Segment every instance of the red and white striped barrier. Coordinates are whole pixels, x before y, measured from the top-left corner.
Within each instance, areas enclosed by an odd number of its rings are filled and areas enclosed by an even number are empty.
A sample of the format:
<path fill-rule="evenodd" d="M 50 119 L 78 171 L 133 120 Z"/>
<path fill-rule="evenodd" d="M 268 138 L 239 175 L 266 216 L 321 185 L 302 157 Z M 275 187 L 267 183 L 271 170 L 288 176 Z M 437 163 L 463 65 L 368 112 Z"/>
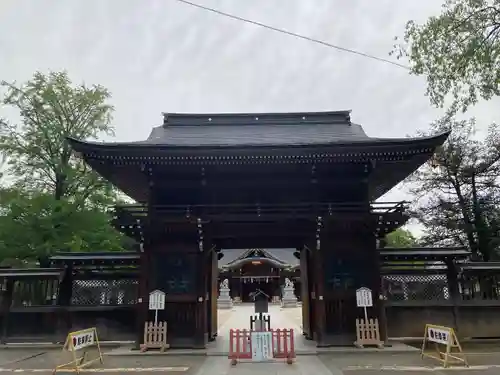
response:
<path fill-rule="evenodd" d="M 234 366 L 240 359 L 252 360 L 252 348 L 251 333 L 256 331 L 244 329 L 230 329 L 229 338 L 230 338 L 228 359 L 231 359 L 231 362 Z M 293 329 L 272 329 L 272 348 L 273 358 L 278 359 L 285 359 L 288 364 L 291 364 L 296 356 L 294 342 L 294 333 Z"/>

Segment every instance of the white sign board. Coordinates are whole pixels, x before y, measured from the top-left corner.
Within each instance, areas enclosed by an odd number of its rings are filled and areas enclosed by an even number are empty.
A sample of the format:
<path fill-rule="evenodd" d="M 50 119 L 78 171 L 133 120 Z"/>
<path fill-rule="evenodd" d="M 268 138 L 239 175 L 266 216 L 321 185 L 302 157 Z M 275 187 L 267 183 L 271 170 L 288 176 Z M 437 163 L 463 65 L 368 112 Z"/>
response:
<path fill-rule="evenodd" d="M 72 346 L 75 351 L 78 350 L 91 346 L 95 344 L 95 330 L 93 329 L 87 329 L 89 330 L 84 330 L 71 334 Z"/>
<path fill-rule="evenodd" d="M 363 287 L 356 290 L 356 297 L 357 307 L 372 307 L 373 305 L 372 293 L 371 289 L 364 287 Z"/>
<path fill-rule="evenodd" d="M 451 333 L 451 329 L 444 327 L 439 327 L 427 326 L 427 339 L 428 341 L 437 343 L 447 345 L 450 338 Z"/>
<path fill-rule="evenodd" d="M 149 310 L 164 310 L 165 308 L 165 293 L 159 290 L 155 290 L 150 293 L 149 298 Z"/>
<path fill-rule="evenodd" d="M 257 362 L 261 362 L 268 361 L 273 359 L 272 344 L 272 332 L 251 332 L 252 361 Z"/>

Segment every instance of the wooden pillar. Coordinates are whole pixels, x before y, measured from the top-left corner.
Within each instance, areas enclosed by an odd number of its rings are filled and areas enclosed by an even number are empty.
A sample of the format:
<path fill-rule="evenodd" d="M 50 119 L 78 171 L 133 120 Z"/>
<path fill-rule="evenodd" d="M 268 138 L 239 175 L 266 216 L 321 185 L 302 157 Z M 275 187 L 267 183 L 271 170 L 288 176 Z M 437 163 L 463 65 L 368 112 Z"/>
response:
<path fill-rule="evenodd" d="M 5 285 L 6 283 L 6 288 L 3 294 L 1 306 L 3 318 L 2 321 L 2 333 L 1 342 L 4 343 L 6 342 L 9 334 L 9 320 L 10 310 L 12 303 L 13 297 L 14 283 L 15 279 L 8 277 L 10 278 L 6 278 Z"/>
<path fill-rule="evenodd" d="M 218 334 L 218 311 L 217 307 L 218 289 L 218 277 L 219 273 L 218 264 L 218 254 L 214 251 L 209 258 L 210 264 L 211 269 L 209 282 L 210 282 L 209 289 L 210 287 L 210 308 L 211 336 L 210 340 L 214 340 Z"/>
<path fill-rule="evenodd" d="M 150 272 L 151 254 L 154 243 L 155 231 L 155 226 L 157 223 L 157 218 L 155 214 L 155 188 L 152 176 L 152 170 L 149 166 L 143 165 L 143 171 L 148 181 L 148 201 L 146 206 L 147 210 L 147 216 L 145 222 L 142 223 L 143 229 L 143 242 L 140 246 L 140 272 L 138 290 L 138 295 L 136 307 L 136 328 L 137 332 L 136 345 L 136 349 L 139 349 L 144 340 L 144 324 L 149 318 L 149 293 L 152 291 L 150 287 Z"/>
<path fill-rule="evenodd" d="M 137 315 L 136 326 L 137 334 L 136 345 L 136 349 L 139 349 L 141 344 L 143 344 L 144 336 L 144 324 L 148 319 L 149 297 L 150 288 L 149 287 L 149 281 L 150 251 L 149 246 L 143 245 L 140 256 L 140 272 L 138 290 L 138 298 L 136 306 Z"/>
<path fill-rule="evenodd" d="M 209 321 L 208 323 L 209 316 L 207 312 L 209 301 L 208 293 L 209 283 L 209 275 L 211 272 L 211 263 L 207 263 L 207 258 L 212 256 L 213 252 L 208 248 L 199 249 L 197 257 L 198 270 L 199 274 L 197 278 L 197 306 L 196 310 L 197 314 L 197 318 L 199 325 L 197 334 L 200 347 L 204 347 L 209 340 Z"/>
<path fill-rule="evenodd" d="M 314 318 L 314 324 L 313 337 L 319 347 L 325 346 L 326 324 L 325 293 L 325 277 L 323 264 L 325 260 L 323 252 L 328 251 L 325 239 L 327 236 L 324 220 L 322 217 L 317 217 L 317 228 L 314 242 L 308 247 L 311 249 L 310 254 L 311 267 L 309 276 L 311 276 L 310 282 L 312 282 L 312 288 L 314 308 L 313 310 Z"/>
<path fill-rule="evenodd" d="M 168 340 L 171 348 L 204 348 L 208 340 L 206 286 L 207 275 L 206 254 L 200 251 L 197 242 L 184 240 L 180 242 L 168 241 L 169 236 L 165 236 L 164 240 L 154 245 L 150 252 L 149 291 L 158 289 L 166 293 L 166 309 L 158 313 L 158 318 L 167 322 L 168 326 Z M 152 311 L 148 318 L 155 319 Z"/>
<path fill-rule="evenodd" d="M 69 307 L 71 304 L 72 295 L 73 277 L 73 263 L 65 264 L 65 268 L 62 280 L 60 284 L 58 293 L 57 298 L 57 305 L 60 306 Z M 71 318 L 71 313 L 69 309 L 65 309 L 57 314 L 57 318 L 56 328 L 57 332 L 56 335 L 64 339 L 66 338 L 67 333 L 71 328 L 72 323 Z"/>
<path fill-rule="evenodd" d="M 312 298 L 309 267 L 308 268 L 309 249 L 305 247 L 300 251 L 300 261 L 301 283 L 302 317 L 302 321 L 303 333 L 306 339 L 313 340 L 313 335 L 311 323 L 311 312 Z"/>
<path fill-rule="evenodd" d="M 385 295 L 382 286 L 381 266 L 380 261 L 379 252 L 377 245 L 376 235 L 370 231 L 366 231 L 366 241 L 364 241 L 368 254 L 369 263 L 367 266 L 370 270 L 369 275 L 369 279 L 367 282 L 368 287 L 372 290 L 373 304 L 373 309 L 372 317 L 378 319 L 380 332 L 381 340 L 385 342 L 388 340 L 387 333 L 387 326 L 384 295 Z"/>

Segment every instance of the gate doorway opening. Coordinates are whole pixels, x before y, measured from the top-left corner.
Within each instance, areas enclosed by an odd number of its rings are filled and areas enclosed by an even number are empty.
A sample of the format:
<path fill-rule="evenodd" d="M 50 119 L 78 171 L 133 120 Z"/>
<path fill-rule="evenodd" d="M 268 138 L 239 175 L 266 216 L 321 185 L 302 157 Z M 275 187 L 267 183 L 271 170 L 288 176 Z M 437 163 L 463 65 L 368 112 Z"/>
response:
<path fill-rule="evenodd" d="M 258 289 L 269 296 L 269 301 L 279 301 L 282 296 L 282 290 L 287 278 L 294 282 L 295 286 L 295 293 L 299 301 L 301 296 L 300 287 L 300 266 L 298 258 L 294 255 L 295 249 L 287 248 L 282 249 L 226 249 L 221 251 L 222 257 L 218 260 L 219 276 L 219 283 L 226 279 L 229 281 L 230 291 L 231 297 L 237 301 L 246 302 L 253 302 L 251 295 Z"/>

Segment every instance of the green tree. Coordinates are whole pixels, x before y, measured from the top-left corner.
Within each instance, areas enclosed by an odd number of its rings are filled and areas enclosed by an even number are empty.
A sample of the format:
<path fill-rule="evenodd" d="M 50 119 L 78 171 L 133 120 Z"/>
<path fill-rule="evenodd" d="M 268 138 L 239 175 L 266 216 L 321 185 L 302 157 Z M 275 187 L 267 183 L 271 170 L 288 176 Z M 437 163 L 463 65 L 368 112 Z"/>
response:
<path fill-rule="evenodd" d="M 110 224 L 110 217 L 106 210 L 117 198 L 113 187 L 72 153 L 66 138 L 94 139 L 103 134 L 113 134 L 113 129 L 110 124 L 113 107 L 107 103 L 110 93 L 101 86 L 73 85 L 65 72 L 54 72 L 49 74 L 35 73 L 32 79 L 22 84 L 2 82 L 5 94 L 1 105 L 17 109 L 21 120 L 19 125 L 0 120 L 0 150 L 6 159 L 7 167 L 6 171 L 14 180 L 14 184 L 0 193 L 0 259 L 10 259 L 23 260 L 48 255 L 55 251 L 99 251 L 119 250 L 123 244 L 123 237 Z"/>
<path fill-rule="evenodd" d="M 495 257 L 497 252 L 500 223 L 500 188 L 498 181 L 500 170 L 499 129 L 495 124 L 491 125 L 486 136 L 481 138 L 475 131 L 475 119 L 467 121 L 456 121 L 448 119 L 442 119 L 432 124 L 430 133 L 437 133 L 447 130 L 453 129 L 445 145 L 436 152 L 435 157 L 416 172 L 410 180 L 412 192 L 419 198 L 414 214 L 425 227 L 425 233 L 421 240 L 427 245 L 459 245 L 468 247 L 475 255 L 487 261 Z"/>
<path fill-rule="evenodd" d="M 413 247 L 417 246 L 417 240 L 409 230 L 399 228 L 394 231 L 388 234 L 385 238 L 386 243 L 386 247 L 399 248 L 404 248 Z"/>
<path fill-rule="evenodd" d="M 427 94 L 434 105 L 443 107 L 447 98 L 452 99 L 451 111 L 456 111 L 460 109 L 464 111 L 471 105 L 475 104 L 479 98 L 490 99 L 500 94 L 500 0 L 445 0 L 440 15 L 431 17 L 423 25 L 411 20 L 407 23 L 403 42 L 397 42 L 393 51 L 399 58 L 408 58 L 412 74 L 426 76 L 428 85 Z"/>
<path fill-rule="evenodd" d="M 113 134 L 113 129 L 110 123 L 113 107 L 106 103 L 111 96 L 106 89 L 98 85 L 90 86 L 84 84 L 73 86 L 66 72 L 53 72 L 46 75 L 38 72 L 28 82 L 18 85 L 14 83 L 1 82 L 6 91 L 2 104 L 17 110 L 21 118 L 21 124 L 12 124 L 2 120 L 0 130 L 0 149 L 7 158 L 8 173 L 16 178 L 17 185 L 24 190 L 49 193 L 57 200 L 64 198 L 70 199 L 79 205 L 85 205 L 92 203 L 101 205 L 113 197 L 112 186 L 91 170 L 85 163 L 74 156 L 67 141 L 67 137 L 82 139 L 94 139 L 103 134 Z"/>
<path fill-rule="evenodd" d="M 122 249 L 123 242 L 122 235 L 110 227 L 108 214 L 96 207 L 90 208 L 77 207 L 77 204 L 65 199 L 57 200 L 51 195 L 43 193 L 31 195 L 18 194 L 10 199 L 8 203 L 4 204 L 3 211 L 0 217 L 0 252 L 2 259 L 21 261 L 47 256 L 57 251 L 76 251 L 80 252 L 93 251 L 116 251 Z"/>

